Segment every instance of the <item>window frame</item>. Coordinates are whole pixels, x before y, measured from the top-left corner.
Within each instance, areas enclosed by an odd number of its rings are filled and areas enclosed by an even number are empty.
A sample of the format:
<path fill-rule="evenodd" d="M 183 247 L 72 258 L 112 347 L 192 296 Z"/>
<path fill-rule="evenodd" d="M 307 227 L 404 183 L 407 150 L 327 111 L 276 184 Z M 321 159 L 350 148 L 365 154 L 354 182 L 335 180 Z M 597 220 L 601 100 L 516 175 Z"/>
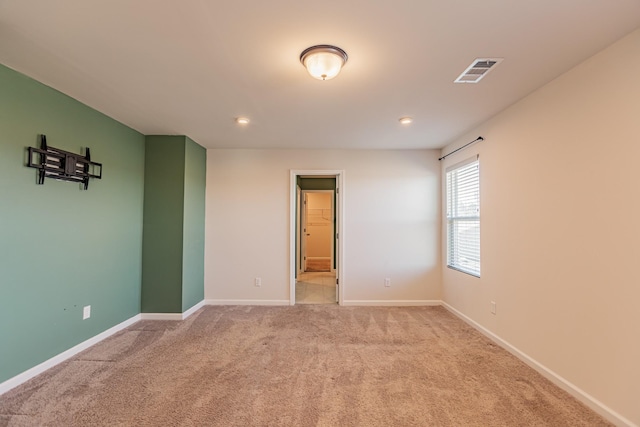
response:
<path fill-rule="evenodd" d="M 445 173 L 445 208 L 446 230 L 446 264 L 448 268 L 479 278 L 481 277 L 481 238 L 480 231 L 481 227 L 480 198 L 480 165 L 479 156 L 474 156 L 446 168 Z M 458 215 L 460 200 L 457 198 L 460 192 L 460 185 L 451 183 L 449 181 L 460 177 L 456 175 L 472 165 L 476 165 L 477 173 L 475 180 L 478 186 L 470 190 L 472 197 L 476 197 L 476 210 L 477 214 L 473 215 Z M 477 222 L 477 238 L 473 238 L 470 242 L 477 245 L 477 254 L 473 252 L 477 259 L 477 268 L 466 266 L 459 261 L 460 250 L 452 247 L 453 244 L 460 243 L 460 231 L 456 224 L 460 224 L 463 221 L 472 223 Z M 473 224 L 468 228 L 474 228 Z M 451 194 L 455 192 L 457 195 Z M 452 200 L 455 196 L 456 200 Z"/>

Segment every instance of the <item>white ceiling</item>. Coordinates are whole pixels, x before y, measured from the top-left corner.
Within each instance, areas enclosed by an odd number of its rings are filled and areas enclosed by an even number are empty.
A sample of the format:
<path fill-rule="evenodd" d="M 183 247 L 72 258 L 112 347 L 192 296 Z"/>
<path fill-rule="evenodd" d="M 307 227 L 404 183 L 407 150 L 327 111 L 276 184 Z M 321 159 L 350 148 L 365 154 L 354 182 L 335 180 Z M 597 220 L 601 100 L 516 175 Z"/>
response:
<path fill-rule="evenodd" d="M 640 0 L 323 0 L 0 0 L 0 62 L 67 94 L 145 134 L 184 134 L 208 148 L 439 148 L 640 26 Z M 335 44 L 348 52 L 349 60 L 339 77 L 325 82 L 311 78 L 299 62 L 299 52 L 314 44 Z M 478 84 L 453 84 L 453 80 L 478 56 L 505 59 Z M 251 124 L 243 128 L 233 121 L 236 116 L 249 116 Z M 414 117 L 414 124 L 402 127 L 397 120 L 404 115 Z"/>

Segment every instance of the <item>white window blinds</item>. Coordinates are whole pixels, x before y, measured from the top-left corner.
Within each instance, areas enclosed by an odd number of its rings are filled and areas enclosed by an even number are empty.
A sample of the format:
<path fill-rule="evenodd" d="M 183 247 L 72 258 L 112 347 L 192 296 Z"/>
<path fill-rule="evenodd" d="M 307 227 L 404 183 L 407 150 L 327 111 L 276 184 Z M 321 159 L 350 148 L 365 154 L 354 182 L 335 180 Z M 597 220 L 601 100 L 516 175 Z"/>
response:
<path fill-rule="evenodd" d="M 447 265 L 452 268 L 475 276 L 480 277 L 480 199 L 479 176 L 479 161 L 477 160 L 455 166 L 446 172 L 447 233 Z"/>

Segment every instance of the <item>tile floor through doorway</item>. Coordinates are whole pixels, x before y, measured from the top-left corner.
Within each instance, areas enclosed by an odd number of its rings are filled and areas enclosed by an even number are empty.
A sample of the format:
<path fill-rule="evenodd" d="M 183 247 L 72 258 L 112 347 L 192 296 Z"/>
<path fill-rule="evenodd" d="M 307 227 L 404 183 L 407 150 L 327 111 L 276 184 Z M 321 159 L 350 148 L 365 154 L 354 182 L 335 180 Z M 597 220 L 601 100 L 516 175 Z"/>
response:
<path fill-rule="evenodd" d="M 335 272 L 307 272 L 299 274 L 296 283 L 296 304 L 336 304 L 336 279 Z"/>

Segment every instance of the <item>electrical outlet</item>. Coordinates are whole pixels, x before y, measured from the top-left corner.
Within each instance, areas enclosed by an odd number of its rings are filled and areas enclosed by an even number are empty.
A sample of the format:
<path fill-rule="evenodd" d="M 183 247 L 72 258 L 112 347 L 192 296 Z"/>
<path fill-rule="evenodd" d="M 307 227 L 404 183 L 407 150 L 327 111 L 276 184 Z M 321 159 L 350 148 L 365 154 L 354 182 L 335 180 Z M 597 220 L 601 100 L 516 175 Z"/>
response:
<path fill-rule="evenodd" d="M 256 287 L 261 287 L 261 279 L 260 277 L 256 277 L 254 283 Z"/>
<path fill-rule="evenodd" d="M 91 307 L 90 305 L 83 307 L 83 320 L 90 318 L 91 314 Z"/>
<path fill-rule="evenodd" d="M 389 278 L 385 278 L 384 281 L 384 286 L 386 287 L 390 287 L 391 285 L 391 279 Z"/>
<path fill-rule="evenodd" d="M 496 303 L 493 301 L 491 301 L 490 305 L 490 309 L 491 313 L 495 315 L 496 313 Z"/>

